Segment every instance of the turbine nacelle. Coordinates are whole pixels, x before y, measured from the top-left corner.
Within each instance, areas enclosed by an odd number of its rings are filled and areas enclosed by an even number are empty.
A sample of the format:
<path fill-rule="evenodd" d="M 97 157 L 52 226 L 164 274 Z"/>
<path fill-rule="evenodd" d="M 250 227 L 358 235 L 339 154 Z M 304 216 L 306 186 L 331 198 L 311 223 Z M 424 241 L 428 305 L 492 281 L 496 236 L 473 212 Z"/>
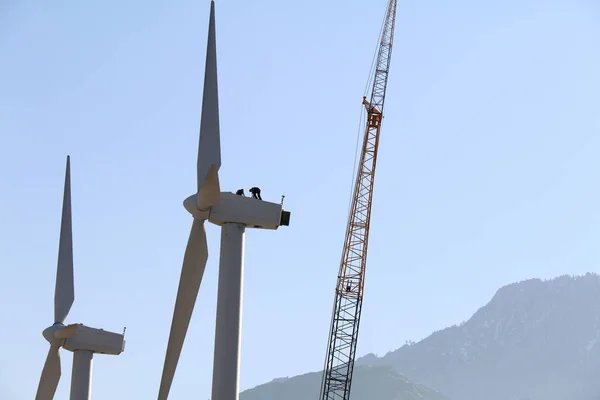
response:
<path fill-rule="evenodd" d="M 124 351 L 124 343 L 125 345 L 124 335 L 86 326 L 82 324 L 78 324 L 76 327 L 76 334 L 64 341 L 63 348 L 70 351 L 76 351 L 81 350 L 90 351 L 97 354 L 101 354 L 118 355 Z"/>
<path fill-rule="evenodd" d="M 290 212 L 282 210 L 282 205 L 280 204 L 237 195 L 231 192 L 220 192 L 220 202 L 206 210 L 200 210 L 198 206 L 197 193 L 189 197 L 183 202 L 185 208 L 195 218 L 204 220 L 208 219 L 212 223 L 220 226 L 226 223 L 239 223 L 251 228 L 276 230 L 280 226 L 287 226 L 289 223 Z"/>

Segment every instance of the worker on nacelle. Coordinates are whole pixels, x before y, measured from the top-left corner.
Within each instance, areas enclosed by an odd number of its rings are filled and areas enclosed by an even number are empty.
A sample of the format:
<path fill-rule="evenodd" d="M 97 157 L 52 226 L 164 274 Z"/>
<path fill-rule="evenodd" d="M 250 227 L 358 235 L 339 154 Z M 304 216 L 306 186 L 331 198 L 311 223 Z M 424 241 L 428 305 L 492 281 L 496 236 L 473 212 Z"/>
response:
<path fill-rule="evenodd" d="M 260 188 L 256 187 L 253 187 L 249 189 L 250 193 L 252 193 L 252 197 L 256 199 L 262 200 L 261 193 L 261 192 Z"/>

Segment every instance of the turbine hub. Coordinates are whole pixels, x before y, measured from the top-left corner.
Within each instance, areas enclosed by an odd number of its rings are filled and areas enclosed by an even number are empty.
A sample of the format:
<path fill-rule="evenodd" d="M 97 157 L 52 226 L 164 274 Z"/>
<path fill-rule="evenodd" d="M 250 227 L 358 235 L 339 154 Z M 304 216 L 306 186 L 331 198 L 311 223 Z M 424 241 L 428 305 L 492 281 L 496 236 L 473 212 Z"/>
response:
<path fill-rule="evenodd" d="M 193 194 L 184 200 L 183 204 L 185 209 L 191 214 L 194 218 L 202 220 L 207 220 L 209 217 L 211 208 L 209 207 L 205 209 L 201 210 L 199 209 L 198 204 L 197 197 L 198 199 L 198 194 Z"/>
<path fill-rule="evenodd" d="M 55 333 L 65 328 L 65 326 L 61 323 L 55 323 L 55 324 L 45 329 L 42 333 L 43 337 L 49 342 L 51 346 L 57 347 L 61 347 L 64 343 L 65 339 L 57 338 Z"/>

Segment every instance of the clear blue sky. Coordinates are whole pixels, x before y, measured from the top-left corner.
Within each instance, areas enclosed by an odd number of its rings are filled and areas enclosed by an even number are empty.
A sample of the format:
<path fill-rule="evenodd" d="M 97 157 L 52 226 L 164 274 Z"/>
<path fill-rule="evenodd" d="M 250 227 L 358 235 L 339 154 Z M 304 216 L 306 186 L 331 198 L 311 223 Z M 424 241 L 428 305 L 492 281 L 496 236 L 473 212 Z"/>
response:
<path fill-rule="evenodd" d="M 410 340 L 419 340 L 437 329 L 465 320 L 503 285 L 521 279 L 600 270 L 600 112 L 600 7 L 594 0 L 469 0 L 443 1 L 399 1 L 396 37 L 376 182 L 365 302 L 358 353 L 384 354 Z M 34 395 L 48 347 L 40 332 L 51 323 L 65 156 L 72 155 L 76 301 L 67 321 L 118 331 L 127 326 L 127 350 L 119 357 L 95 357 L 93 399 L 152 399 L 157 395 L 183 254 L 192 219 L 181 203 L 195 188 L 195 169 L 209 1 L 74 1 L 4 0 L 0 6 L 0 247 L 3 360 L 0 366 L 0 399 L 30 400 Z M 361 101 L 386 2 L 382 0 L 222 1 L 216 3 L 222 142 L 222 188 L 261 186 L 264 199 L 278 201 L 284 192 L 292 226 L 273 232 L 251 231 L 247 233 L 241 388 L 245 389 L 276 378 L 320 369 L 323 363 L 335 283 L 345 227 Z M 219 230 L 208 228 L 211 255 L 170 398 L 209 398 L 215 315 Z M 63 376 L 56 399 L 68 397 L 72 354 L 62 350 Z"/>

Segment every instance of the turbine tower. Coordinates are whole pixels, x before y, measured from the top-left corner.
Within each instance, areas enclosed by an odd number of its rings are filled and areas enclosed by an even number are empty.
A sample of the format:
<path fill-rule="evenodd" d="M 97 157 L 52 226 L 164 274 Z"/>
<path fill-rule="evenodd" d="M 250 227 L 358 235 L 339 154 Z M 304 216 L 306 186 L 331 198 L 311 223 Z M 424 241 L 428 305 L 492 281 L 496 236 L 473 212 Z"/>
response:
<path fill-rule="evenodd" d="M 56 281 L 54 307 L 54 324 L 43 331 L 43 336 L 51 345 L 42 372 L 35 400 L 53 400 L 61 375 L 61 368 L 59 351 L 60 347 L 73 352 L 73 361 L 70 400 L 89 400 L 91 396 L 92 359 L 94 353 L 117 355 L 124 351 L 124 335 L 89 327 L 82 324 L 72 324 L 67 326 L 63 324 L 72 306 L 74 298 L 73 257 L 71 209 L 70 170 L 70 157 L 67 156 L 65 183 Z"/>
<path fill-rule="evenodd" d="M 204 224 L 206 220 L 221 227 L 221 242 L 212 388 L 211 400 L 238 400 L 239 383 L 244 253 L 244 238 L 246 228 L 268 229 L 275 230 L 280 226 L 289 226 L 290 212 L 282 210 L 282 205 L 237 195 L 231 192 L 220 192 L 218 171 L 221 165 L 218 98 L 214 1 L 211 2 L 199 142 L 197 166 L 197 192 L 184 200 L 184 207 L 194 218 L 184 258 L 158 397 L 159 400 L 167 399 L 188 328 L 208 257 L 206 234 Z"/>

